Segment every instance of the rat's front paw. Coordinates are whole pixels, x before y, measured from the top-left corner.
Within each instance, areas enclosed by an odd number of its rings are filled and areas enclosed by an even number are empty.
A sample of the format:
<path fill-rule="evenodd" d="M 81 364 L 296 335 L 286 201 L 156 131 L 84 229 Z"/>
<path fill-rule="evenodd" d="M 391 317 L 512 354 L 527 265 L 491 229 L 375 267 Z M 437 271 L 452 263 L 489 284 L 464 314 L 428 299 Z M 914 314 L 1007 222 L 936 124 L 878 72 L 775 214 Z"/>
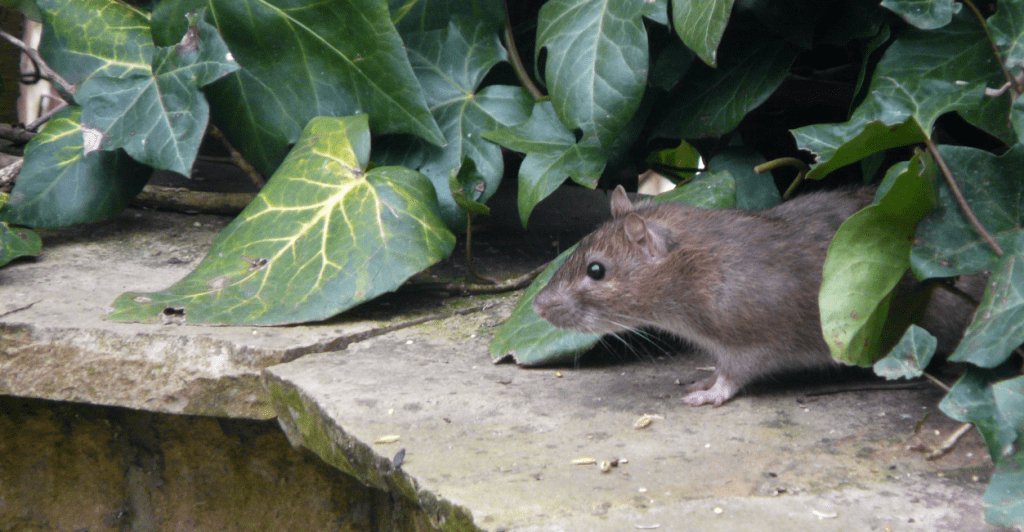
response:
<path fill-rule="evenodd" d="M 712 404 L 715 406 L 719 406 L 734 396 L 736 392 L 735 388 L 729 380 L 723 375 L 719 374 L 712 385 L 706 389 L 697 389 L 684 396 L 683 401 L 686 404 L 692 406 L 701 406 L 707 404 Z"/>

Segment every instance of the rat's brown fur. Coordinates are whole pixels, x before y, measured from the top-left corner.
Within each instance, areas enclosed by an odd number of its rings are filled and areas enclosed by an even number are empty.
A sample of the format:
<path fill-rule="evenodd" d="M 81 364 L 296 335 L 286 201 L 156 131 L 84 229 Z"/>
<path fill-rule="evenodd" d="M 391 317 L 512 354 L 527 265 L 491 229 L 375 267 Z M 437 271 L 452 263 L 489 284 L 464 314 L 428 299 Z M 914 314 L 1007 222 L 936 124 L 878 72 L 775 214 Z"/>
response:
<path fill-rule="evenodd" d="M 875 189 L 867 187 L 807 194 L 767 210 L 755 211 L 702 209 L 678 203 L 630 202 L 621 186 L 612 195 L 613 219 L 585 238 L 534 300 L 534 311 L 557 327 L 604 334 L 650 327 L 671 332 L 705 349 L 717 359 L 715 374 L 690 386 L 685 401 L 695 406 L 709 403 L 722 404 L 748 383 L 766 374 L 835 364 L 822 337 L 817 298 L 827 249 L 837 229 L 848 217 L 871 203 Z M 940 349 L 952 349 L 970 318 L 971 307 L 943 290 L 936 290 L 931 309 L 923 318 L 939 336 Z M 587 275 L 587 268 L 595 262 L 604 266 L 604 277 L 597 281 Z M 980 294 L 984 279 L 970 290 Z M 900 286 L 914 284 L 908 275 Z"/>

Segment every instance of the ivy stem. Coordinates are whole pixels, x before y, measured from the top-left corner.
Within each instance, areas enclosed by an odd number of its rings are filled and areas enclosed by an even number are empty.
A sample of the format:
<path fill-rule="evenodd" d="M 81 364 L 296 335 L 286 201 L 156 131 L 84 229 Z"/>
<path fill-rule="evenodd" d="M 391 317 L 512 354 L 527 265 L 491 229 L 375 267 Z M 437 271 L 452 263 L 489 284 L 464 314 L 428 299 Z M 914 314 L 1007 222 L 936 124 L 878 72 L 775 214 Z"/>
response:
<path fill-rule="evenodd" d="M 959 187 L 955 181 L 948 166 L 939 153 L 937 148 L 930 138 L 924 134 L 924 140 L 929 152 L 936 162 L 943 176 L 963 214 L 978 234 L 984 239 L 997 255 L 1001 257 L 1004 254 L 1002 248 L 980 222 L 966 201 Z"/>
<path fill-rule="evenodd" d="M 792 157 L 784 157 L 763 163 L 754 167 L 754 173 L 759 174 L 778 168 L 785 166 L 792 166 L 798 168 L 798 174 L 783 195 L 783 199 L 789 199 L 796 188 L 803 180 L 811 168 L 806 163 L 799 159 Z"/>
<path fill-rule="evenodd" d="M 944 390 L 948 393 L 951 388 L 943 382 L 936 377 L 932 375 L 927 372 L 922 372 L 924 377 Z"/>
<path fill-rule="evenodd" d="M 504 39 L 510 62 L 517 78 L 522 85 L 528 90 L 535 100 L 541 100 L 545 96 L 541 90 L 533 83 L 528 74 L 519 54 L 515 43 L 507 1 L 505 0 L 504 5 L 506 15 L 505 20 Z"/>
<path fill-rule="evenodd" d="M 476 270 L 473 259 L 471 250 L 472 236 L 472 214 L 467 212 L 466 245 L 465 254 L 469 273 L 474 278 L 491 285 L 496 285 L 500 284 L 499 281 L 483 275 Z"/>
<path fill-rule="evenodd" d="M 228 150 L 230 161 L 247 175 L 253 183 L 258 189 L 262 189 L 266 182 L 262 174 L 243 157 L 231 144 L 223 133 L 216 126 L 210 125 L 209 134 L 221 142 L 224 147 Z"/>
<path fill-rule="evenodd" d="M 1018 79 L 1012 75 L 1005 66 L 999 50 L 990 33 L 985 20 L 983 16 L 974 4 L 972 0 L 962 0 L 971 10 L 981 25 L 983 30 L 997 60 L 999 66 L 1008 82 L 1014 87 L 1016 96 L 1024 93 L 1024 87 Z"/>
<path fill-rule="evenodd" d="M 0 31 L 0 37 L 6 40 L 17 47 L 36 63 L 42 74 L 45 78 L 59 85 L 66 94 L 73 96 L 77 90 L 77 87 L 66 80 L 54 70 L 43 60 L 38 51 L 28 46 L 19 39 L 1 30 Z"/>

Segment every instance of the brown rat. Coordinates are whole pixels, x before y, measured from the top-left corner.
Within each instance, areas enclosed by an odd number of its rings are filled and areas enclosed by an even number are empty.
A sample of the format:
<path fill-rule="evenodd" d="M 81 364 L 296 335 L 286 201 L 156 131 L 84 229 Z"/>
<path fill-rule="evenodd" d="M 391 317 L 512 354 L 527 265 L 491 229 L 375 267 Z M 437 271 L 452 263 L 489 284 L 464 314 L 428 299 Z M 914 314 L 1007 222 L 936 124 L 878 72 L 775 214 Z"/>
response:
<path fill-rule="evenodd" d="M 689 405 L 722 404 L 753 380 L 777 372 L 835 365 L 821 332 L 818 297 L 827 250 L 836 231 L 847 218 L 873 201 L 874 189 L 868 187 L 807 194 L 764 211 L 702 209 L 679 203 L 630 202 L 621 185 L 612 193 L 611 204 L 613 219 L 585 238 L 534 299 L 534 312 L 557 327 L 601 334 L 651 328 L 667 331 L 698 345 L 717 359 L 715 374 L 689 386 L 684 401 Z M 940 350 L 949 351 L 958 342 L 974 308 L 943 290 L 935 290 L 921 325 L 938 335 Z M 966 290 L 980 295 L 984 284 L 983 277 Z M 901 284 L 904 293 L 915 283 L 908 274 Z M 894 305 L 905 298 L 897 294 Z"/>

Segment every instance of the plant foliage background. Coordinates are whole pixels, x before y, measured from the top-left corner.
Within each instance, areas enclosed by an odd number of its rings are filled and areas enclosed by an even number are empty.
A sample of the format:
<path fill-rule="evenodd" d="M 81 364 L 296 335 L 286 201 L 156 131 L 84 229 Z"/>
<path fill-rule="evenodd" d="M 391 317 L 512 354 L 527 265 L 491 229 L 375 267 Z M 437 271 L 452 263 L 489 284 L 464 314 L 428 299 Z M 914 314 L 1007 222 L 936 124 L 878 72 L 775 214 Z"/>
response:
<path fill-rule="evenodd" d="M 401 285 L 408 277 L 449 255 L 472 207 L 489 199 L 502 179 L 517 179 L 519 213 L 525 226 L 533 207 L 567 179 L 586 187 L 631 180 L 645 168 L 694 167 L 701 156 L 708 170 L 676 191 L 680 200 L 716 207 L 764 208 L 780 200 L 775 182 L 750 170 L 766 160 L 798 156 L 810 164 L 810 180 L 882 181 L 876 202 L 845 224 L 830 250 L 821 297 L 823 332 L 837 358 L 861 365 L 876 363 L 891 289 L 909 267 L 920 280 L 991 271 L 991 280 L 974 321 L 952 359 L 971 365 L 940 406 L 950 416 L 977 425 L 998 468 L 986 495 L 989 522 L 1011 526 L 1024 524 L 1024 381 L 1015 349 L 1024 339 L 1024 225 L 1021 135 L 1024 131 L 1024 0 L 978 2 L 943 0 L 645 0 L 562 0 L 504 3 L 498 0 L 170 0 L 126 3 L 110 0 L 1 0 L 44 24 L 42 58 L 70 83 L 64 94 L 68 104 L 21 150 L 25 163 L 9 197 L 0 196 L 0 264 L 39 252 L 39 238 L 29 229 L 61 227 L 112 218 L 142 189 L 154 167 L 188 175 L 210 123 L 269 181 L 258 197 L 218 238 L 209 255 L 191 275 L 161 293 L 121 295 L 110 319 L 153 322 L 168 308 L 184 313 L 186 323 L 281 324 L 324 319 Z M 595 338 L 571 337 L 550 328 L 529 310 L 529 299 L 547 278 L 542 276 L 492 344 L 495 357 L 514 352 L 522 363 L 546 363 L 593 345 Z M 893 378 L 919 375 L 934 351 L 934 338 L 913 327 L 875 370 Z M 501 148 L 522 154 L 518 170 L 506 168 Z M 789 185 L 794 173 L 776 169 L 778 185 Z"/>

